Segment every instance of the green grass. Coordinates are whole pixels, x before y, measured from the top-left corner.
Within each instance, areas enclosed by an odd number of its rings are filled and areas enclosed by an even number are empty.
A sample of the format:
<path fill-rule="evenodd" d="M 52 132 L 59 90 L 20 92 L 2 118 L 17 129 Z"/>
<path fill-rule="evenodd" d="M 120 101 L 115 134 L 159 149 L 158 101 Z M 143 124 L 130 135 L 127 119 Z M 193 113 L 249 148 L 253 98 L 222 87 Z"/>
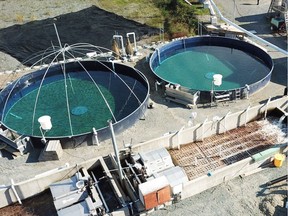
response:
<path fill-rule="evenodd" d="M 145 0 L 147 1 L 139 0 L 108 0 L 98 0 L 96 5 L 101 8 L 108 11 L 115 13 L 124 17 L 138 22 L 144 24 L 154 27 L 158 28 L 164 26 L 166 35 L 166 38 L 172 38 L 178 35 L 185 36 L 195 35 L 196 28 L 197 24 L 197 20 L 196 16 L 205 15 L 209 13 L 208 9 L 204 9 L 202 4 L 196 3 L 191 6 L 181 0 Z"/>
<path fill-rule="evenodd" d="M 164 17 L 162 16 L 162 12 L 154 5 L 153 0 L 149 0 L 145 1 L 141 0 L 108 0 L 110 1 L 104 0 L 98 0 L 96 5 L 103 9 L 114 13 L 122 16 L 128 19 L 134 20 L 140 23 L 149 25 L 150 26 L 155 27 L 159 27 L 160 24 L 163 23 Z"/>

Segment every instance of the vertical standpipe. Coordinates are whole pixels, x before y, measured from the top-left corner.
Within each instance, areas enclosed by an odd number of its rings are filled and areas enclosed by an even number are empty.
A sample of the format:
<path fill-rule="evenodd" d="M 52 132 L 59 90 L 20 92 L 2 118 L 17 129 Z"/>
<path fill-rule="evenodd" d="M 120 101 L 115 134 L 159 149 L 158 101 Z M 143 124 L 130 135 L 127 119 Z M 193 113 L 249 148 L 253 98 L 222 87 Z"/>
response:
<path fill-rule="evenodd" d="M 122 167 L 120 162 L 118 149 L 115 136 L 113 127 L 112 122 L 111 120 L 108 120 L 109 128 L 110 128 L 112 141 L 114 152 L 115 155 L 118 168 L 118 172 L 121 183 L 122 185 L 123 176 L 122 171 Z"/>
<path fill-rule="evenodd" d="M 157 53 L 158 57 L 158 61 L 159 65 L 161 64 L 160 57 L 160 52 L 159 48 L 156 48 Z"/>
<path fill-rule="evenodd" d="M 134 51 L 135 52 L 137 52 L 136 39 L 135 33 L 133 32 L 129 32 L 131 33 L 127 33 L 126 35 L 128 39 L 130 35 L 133 35 Z"/>
<path fill-rule="evenodd" d="M 123 39 L 124 38 L 120 35 L 113 35 L 113 39 L 118 38 L 120 38 L 121 43 L 122 55 L 126 56 L 124 55 L 127 55 L 125 53 L 125 49 Z"/>

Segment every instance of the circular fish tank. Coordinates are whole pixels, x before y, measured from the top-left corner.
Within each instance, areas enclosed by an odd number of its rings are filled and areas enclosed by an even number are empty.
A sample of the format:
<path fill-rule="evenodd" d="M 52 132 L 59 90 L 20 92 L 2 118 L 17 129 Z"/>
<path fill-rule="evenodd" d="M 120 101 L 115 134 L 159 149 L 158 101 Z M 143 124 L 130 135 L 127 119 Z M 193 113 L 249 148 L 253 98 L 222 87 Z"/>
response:
<path fill-rule="evenodd" d="M 7 128 L 20 134 L 38 138 L 42 138 L 43 132 L 46 139 L 70 138 L 87 134 L 91 134 L 96 132 L 100 140 L 107 139 L 110 135 L 110 130 L 108 126 L 108 119 L 112 121 L 115 133 L 119 133 L 133 125 L 139 119 L 143 116 L 147 106 L 149 95 L 149 85 L 145 76 L 139 71 L 126 65 L 109 61 L 97 60 L 82 60 L 78 58 L 60 63 L 51 63 L 48 66 L 25 75 L 10 84 L 1 91 L 1 123 Z M 52 127 L 50 130 L 43 130 L 40 126 L 38 119 L 43 116 L 50 116 Z"/>
<path fill-rule="evenodd" d="M 153 72 L 159 79 L 171 84 L 179 85 L 186 89 L 200 92 L 200 101 L 210 100 L 211 95 L 211 91 L 217 94 L 227 94 L 231 95 L 231 100 L 236 99 L 237 92 L 244 96 L 245 91 L 249 91 L 249 94 L 252 94 L 265 86 L 270 80 L 272 71 L 274 67 L 272 59 L 265 51 L 258 47 L 249 43 L 235 39 L 219 37 L 202 36 L 204 37 L 183 38 L 185 39 L 175 40 L 157 49 L 152 55 L 150 59 L 150 67 Z M 221 85 L 214 85 L 214 75 L 222 75 L 222 80 Z"/>

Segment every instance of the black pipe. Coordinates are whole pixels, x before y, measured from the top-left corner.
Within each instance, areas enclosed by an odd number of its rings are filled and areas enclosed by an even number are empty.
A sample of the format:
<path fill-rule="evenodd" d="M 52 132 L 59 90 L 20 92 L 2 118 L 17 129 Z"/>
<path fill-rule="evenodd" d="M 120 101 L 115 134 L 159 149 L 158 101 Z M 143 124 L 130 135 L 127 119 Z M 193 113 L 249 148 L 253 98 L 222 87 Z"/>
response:
<path fill-rule="evenodd" d="M 268 182 L 267 183 L 268 186 L 278 183 L 282 181 L 287 180 L 288 175 L 283 175 L 285 176 L 280 177 Z"/>

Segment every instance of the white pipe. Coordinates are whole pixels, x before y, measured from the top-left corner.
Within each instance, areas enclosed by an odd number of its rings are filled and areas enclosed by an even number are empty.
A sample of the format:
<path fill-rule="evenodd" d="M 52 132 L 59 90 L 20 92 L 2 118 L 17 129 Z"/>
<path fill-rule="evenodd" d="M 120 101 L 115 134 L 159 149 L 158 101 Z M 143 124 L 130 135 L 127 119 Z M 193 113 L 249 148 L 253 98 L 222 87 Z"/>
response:
<path fill-rule="evenodd" d="M 126 56 L 124 55 L 126 55 L 125 50 L 123 39 L 124 38 L 120 35 L 113 35 L 113 39 L 118 38 L 120 38 L 122 51 L 122 55 Z"/>
<path fill-rule="evenodd" d="M 158 81 L 156 79 L 155 84 L 155 90 L 158 91 Z"/>
<path fill-rule="evenodd" d="M 184 1 L 190 5 L 193 5 L 187 0 Z"/>
<path fill-rule="evenodd" d="M 212 5 L 220 17 L 220 19 L 236 28 L 244 32 L 248 35 L 257 40 L 265 44 L 282 53 L 287 56 L 288 56 L 288 52 L 282 49 L 267 41 L 261 38 L 246 30 L 232 22 L 223 16 L 219 9 L 217 7 L 213 0 L 209 0 Z"/>
<path fill-rule="evenodd" d="M 135 32 L 131 32 L 126 34 L 129 39 L 130 34 L 131 35 L 133 35 L 133 38 L 134 42 L 133 40 L 134 46 L 134 52 L 137 52 L 136 39 Z"/>
<path fill-rule="evenodd" d="M 99 146 L 99 141 L 97 132 L 95 128 L 93 126 L 92 131 L 93 129 L 93 135 L 95 142 L 93 142 L 93 145 L 96 141 L 96 145 Z"/>
<path fill-rule="evenodd" d="M 44 144 L 46 144 L 47 141 L 42 130 L 42 126 L 40 126 L 40 129 L 39 127 L 42 137 L 41 142 Z"/>
<path fill-rule="evenodd" d="M 156 48 L 156 49 L 158 56 L 158 60 L 159 66 L 161 64 L 160 59 L 160 52 L 159 48 Z"/>
<path fill-rule="evenodd" d="M 112 68 L 113 72 L 115 72 L 115 68 L 114 61 L 112 61 Z"/>

